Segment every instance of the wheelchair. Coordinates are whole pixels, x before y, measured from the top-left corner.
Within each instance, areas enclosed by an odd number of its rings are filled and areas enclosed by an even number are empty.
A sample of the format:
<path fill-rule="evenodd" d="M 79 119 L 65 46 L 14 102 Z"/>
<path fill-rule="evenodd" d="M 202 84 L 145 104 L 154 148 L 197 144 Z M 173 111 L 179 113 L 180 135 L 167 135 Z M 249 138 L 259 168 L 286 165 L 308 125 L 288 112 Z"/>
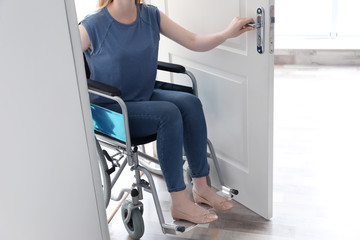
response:
<path fill-rule="evenodd" d="M 152 175 L 153 172 L 157 172 L 158 167 L 152 167 L 147 162 L 158 164 L 157 158 L 149 155 L 144 150 L 143 146 L 156 140 L 156 135 L 147 136 L 142 138 L 131 138 L 129 127 L 126 105 L 122 99 L 120 90 L 114 87 L 89 79 L 90 72 L 84 57 L 89 93 L 110 99 L 119 104 L 122 110 L 122 114 L 91 104 L 91 109 L 96 140 L 97 147 L 99 155 L 99 165 L 101 173 L 105 204 L 108 206 L 110 199 L 116 201 L 121 200 L 126 192 L 131 195 L 131 200 L 125 200 L 121 207 L 121 213 L 124 225 L 130 237 L 134 239 L 138 239 L 142 237 L 144 233 L 144 222 L 142 216 L 144 209 L 142 202 L 143 196 L 143 191 L 151 193 L 153 198 L 160 225 L 164 234 L 177 234 L 185 231 L 187 227 L 192 226 L 183 221 L 170 223 L 165 223 L 155 184 Z M 191 79 L 192 87 L 183 86 L 166 82 L 156 81 L 155 88 L 177 91 L 183 91 L 197 95 L 198 93 L 196 80 L 193 74 L 184 67 L 180 65 L 158 61 L 157 69 L 177 74 L 185 74 Z M 221 173 L 220 169 L 212 143 L 208 139 L 208 158 L 212 159 L 221 185 L 221 190 L 217 193 L 230 199 L 239 192 L 225 185 Z M 118 193 L 111 193 L 112 189 L 127 165 L 135 174 L 135 182 L 132 187 L 123 189 Z M 188 183 L 192 186 L 189 168 L 186 173 Z M 116 154 L 110 155 L 106 149 L 113 149 Z M 207 182 L 210 187 L 212 185 L 209 176 Z M 141 172 L 146 176 L 146 180 L 142 178 Z"/>

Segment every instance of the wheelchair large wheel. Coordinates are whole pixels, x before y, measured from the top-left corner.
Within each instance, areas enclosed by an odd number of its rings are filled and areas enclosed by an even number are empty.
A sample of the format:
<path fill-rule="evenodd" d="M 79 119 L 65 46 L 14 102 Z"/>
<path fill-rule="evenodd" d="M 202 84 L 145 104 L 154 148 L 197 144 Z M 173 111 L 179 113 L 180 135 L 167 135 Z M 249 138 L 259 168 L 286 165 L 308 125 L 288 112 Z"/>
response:
<path fill-rule="evenodd" d="M 110 177 L 107 171 L 108 171 L 108 166 L 106 160 L 104 156 L 101 148 L 100 145 L 96 139 L 96 142 L 97 148 L 99 163 L 100 173 L 103 190 L 104 195 L 104 199 L 105 207 L 107 207 L 110 201 L 111 195 L 111 182 Z"/>
<path fill-rule="evenodd" d="M 191 174 L 190 168 L 188 167 L 187 166 L 186 173 L 186 178 L 190 188 L 192 189 L 193 188 L 193 184 Z M 207 184 L 210 188 L 211 186 L 211 180 L 209 175 L 207 176 L 206 177 Z M 210 169 L 210 166 L 209 167 Z"/>
<path fill-rule="evenodd" d="M 127 224 L 125 221 L 129 213 L 128 209 L 128 205 L 131 204 L 131 201 L 127 200 L 122 204 L 121 211 L 121 213 L 124 225 L 130 237 L 134 239 L 139 239 L 143 236 L 145 229 L 141 210 L 137 208 L 131 210 L 131 216 L 129 221 Z"/>
<path fill-rule="evenodd" d="M 160 176 L 162 175 L 162 171 L 159 164 L 157 163 L 152 162 L 139 156 L 139 161 L 140 165 L 141 165 L 151 172 L 151 173 L 156 174 Z"/>

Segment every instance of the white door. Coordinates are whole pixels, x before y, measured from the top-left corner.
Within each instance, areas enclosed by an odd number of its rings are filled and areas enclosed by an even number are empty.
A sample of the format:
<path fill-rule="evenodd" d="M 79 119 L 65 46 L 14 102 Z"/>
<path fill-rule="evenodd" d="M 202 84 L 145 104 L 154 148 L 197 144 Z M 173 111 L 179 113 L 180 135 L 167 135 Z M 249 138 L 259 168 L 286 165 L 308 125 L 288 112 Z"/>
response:
<path fill-rule="evenodd" d="M 0 144 L 0 187 L 1 191 L 0 210 L 0 239 L 22 240 L 26 239 L 49 240 L 110 240 L 101 184 L 85 74 L 75 8 L 73 0 L 50 1 L 46 0 L 26 1 L 0 0 L 0 105 L 1 111 L 0 126 L 2 126 Z"/>
<path fill-rule="evenodd" d="M 262 54 L 257 53 L 257 32 L 253 31 L 234 39 L 229 40 L 214 50 L 204 53 L 198 53 L 190 51 L 162 37 L 160 43 L 160 59 L 184 65 L 189 70 L 194 74 L 198 81 L 199 89 L 199 95 L 202 101 L 208 125 L 208 136 L 215 148 L 226 185 L 239 190 L 239 194 L 234 199 L 267 219 L 272 218 L 272 180 L 273 170 L 272 166 L 273 132 L 273 55 L 269 45 L 270 17 L 270 6 L 274 4 L 274 0 L 229 0 L 225 1 L 215 0 L 159 0 L 151 1 L 176 22 L 195 33 L 209 33 L 219 31 L 225 28 L 235 16 L 257 18 L 257 8 L 263 7 L 265 15 L 265 48 Z M 215 187 L 220 187 L 214 169 L 211 173 L 211 178 Z M 175 76 L 171 76 L 171 81 L 185 81 Z"/>

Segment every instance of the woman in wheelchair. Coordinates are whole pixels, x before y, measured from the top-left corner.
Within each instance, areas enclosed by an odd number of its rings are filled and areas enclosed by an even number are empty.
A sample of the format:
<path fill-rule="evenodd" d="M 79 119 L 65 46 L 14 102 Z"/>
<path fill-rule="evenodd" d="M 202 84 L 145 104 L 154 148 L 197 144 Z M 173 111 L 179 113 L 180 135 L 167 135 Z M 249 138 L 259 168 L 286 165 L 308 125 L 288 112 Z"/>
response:
<path fill-rule="evenodd" d="M 200 100 L 192 94 L 182 92 L 154 89 L 156 74 L 160 33 L 185 47 L 194 51 L 208 51 L 223 43 L 226 39 L 235 37 L 254 28 L 247 26 L 255 21 L 251 18 L 235 18 L 225 30 L 212 34 L 195 34 L 181 27 L 154 6 L 141 3 L 137 0 L 98 0 L 99 11 L 86 17 L 79 26 L 82 47 L 91 72 L 91 79 L 114 86 L 120 89 L 128 110 L 131 137 L 139 137 L 157 134 L 157 153 L 165 181 L 172 200 L 171 211 L 173 219 L 182 219 L 195 223 L 208 223 L 216 220 L 218 215 L 195 204 L 186 196 L 183 174 L 183 149 L 184 147 L 193 180 L 193 194 L 195 202 L 205 203 L 211 206 L 216 210 L 228 210 L 233 206 L 231 201 L 217 194 L 207 185 L 206 177 L 209 173 L 207 159 L 207 133 L 204 115 Z M 115 111 L 120 111 L 120 106 L 100 97 L 91 96 L 91 102 Z"/>

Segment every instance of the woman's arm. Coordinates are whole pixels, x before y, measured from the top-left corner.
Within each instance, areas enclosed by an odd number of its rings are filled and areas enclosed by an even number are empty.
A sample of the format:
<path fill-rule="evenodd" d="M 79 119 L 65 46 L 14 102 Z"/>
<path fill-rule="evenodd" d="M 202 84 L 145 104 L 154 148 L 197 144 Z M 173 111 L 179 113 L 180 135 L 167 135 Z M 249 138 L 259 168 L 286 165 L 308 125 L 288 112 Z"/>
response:
<path fill-rule="evenodd" d="M 91 44 L 90 39 L 86 30 L 82 24 L 80 24 L 79 27 L 80 36 L 81 40 L 82 50 L 84 52 L 88 49 L 90 48 L 91 50 Z"/>
<path fill-rule="evenodd" d="M 234 38 L 247 31 L 253 30 L 255 29 L 246 25 L 250 23 L 254 23 L 254 20 L 251 18 L 242 18 L 238 17 L 234 18 L 228 27 L 222 31 L 217 33 L 209 34 L 196 34 L 189 31 L 185 29 L 173 21 L 166 15 L 160 11 L 160 32 L 167 37 L 187 48 L 194 51 L 199 51 L 199 52 L 211 50 L 221 44 L 229 38 Z"/>

